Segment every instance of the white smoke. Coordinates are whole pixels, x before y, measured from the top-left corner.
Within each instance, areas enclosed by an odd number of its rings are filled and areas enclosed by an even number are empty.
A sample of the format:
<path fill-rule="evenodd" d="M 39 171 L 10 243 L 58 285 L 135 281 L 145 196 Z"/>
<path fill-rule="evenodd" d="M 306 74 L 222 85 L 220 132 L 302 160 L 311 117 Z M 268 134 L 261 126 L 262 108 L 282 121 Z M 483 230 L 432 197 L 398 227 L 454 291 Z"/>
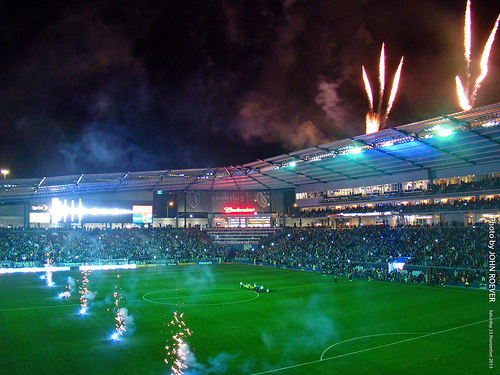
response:
<path fill-rule="evenodd" d="M 265 347 L 270 350 L 282 352 L 282 356 L 279 360 L 279 365 L 284 365 L 288 363 L 295 353 L 305 350 L 323 350 L 330 342 L 334 341 L 336 333 L 334 322 L 323 312 L 322 301 L 318 296 L 312 296 L 304 305 L 304 301 L 297 301 L 291 308 L 297 310 L 297 314 L 294 320 L 294 328 L 287 327 L 283 327 L 282 332 L 290 337 L 285 336 L 275 337 L 271 334 L 266 332 L 261 332 L 261 339 Z"/>
<path fill-rule="evenodd" d="M 326 114 L 329 119 L 333 120 L 337 124 L 342 124 L 345 118 L 344 114 L 343 103 L 341 98 L 338 92 L 339 87 L 339 83 L 329 82 L 325 81 L 323 77 L 318 85 L 318 92 L 315 98 L 316 104 L 320 106 Z"/>
<path fill-rule="evenodd" d="M 238 356 L 223 352 L 214 357 L 208 357 L 208 364 L 202 364 L 197 361 L 195 356 L 192 350 L 189 350 L 189 353 L 187 354 L 185 364 L 188 368 L 183 372 L 187 375 L 195 375 L 218 374 L 227 374 L 231 363 L 231 362 Z"/>
<path fill-rule="evenodd" d="M 118 310 L 118 313 L 122 318 L 126 329 L 125 334 L 131 335 L 130 334 L 134 333 L 135 329 L 135 326 L 134 319 L 133 315 L 129 315 L 129 312 L 127 308 L 123 307 Z"/>
<path fill-rule="evenodd" d="M 83 299 L 84 297 L 87 301 L 88 302 L 93 301 L 97 295 L 98 292 L 96 291 L 97 292 L 92 292 L 86 293 L 83 295 Z"/>
<path fill-rule="evenodd" d="M 67 285 L 73 289 L 74 289 L 76 284 L 75 280 L 71 277 L 68 277 L 67 280 Z"/>
<path fill-rule="evenodd" d="M 299 149 L 303 147 L 325 143 L 327 140 L 323 132 L 311 120 L 301 121 L 300 118 L 294 118 L 287 120 L 286 109 L 277 104 L 273 104 L 273 99 L 267 95 L 255 93 L 249 93 L 241 103 L 239 112 L 236 123 L 239 132 L 246 142 L 250 144 L 255 142 L 274 143 L 280 143 L 286 148 L 292 150 Z"/>

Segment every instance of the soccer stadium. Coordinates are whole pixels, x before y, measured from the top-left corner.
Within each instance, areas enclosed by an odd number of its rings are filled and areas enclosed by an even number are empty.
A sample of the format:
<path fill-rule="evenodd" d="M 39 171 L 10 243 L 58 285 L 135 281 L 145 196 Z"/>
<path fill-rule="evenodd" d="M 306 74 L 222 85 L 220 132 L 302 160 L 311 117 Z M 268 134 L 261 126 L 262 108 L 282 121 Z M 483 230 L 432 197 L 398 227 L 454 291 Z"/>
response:
<path fill-rule="evenodd" d="M 0 203 L 0 321 L 9 323 L 0 327 L 0 339 L 3 343 L 2 374 L 52 374 L 181 374 L 376 374 L 482 374 L 493 368 L 498 340 L 498 302 L 495 294 L 499 278 L 496 250 L 500 239 L 498 223 L 500 215 L 500 103 L 308 148 L 237 166 L 198 169 L 108 173 L 1 180 Z"/>

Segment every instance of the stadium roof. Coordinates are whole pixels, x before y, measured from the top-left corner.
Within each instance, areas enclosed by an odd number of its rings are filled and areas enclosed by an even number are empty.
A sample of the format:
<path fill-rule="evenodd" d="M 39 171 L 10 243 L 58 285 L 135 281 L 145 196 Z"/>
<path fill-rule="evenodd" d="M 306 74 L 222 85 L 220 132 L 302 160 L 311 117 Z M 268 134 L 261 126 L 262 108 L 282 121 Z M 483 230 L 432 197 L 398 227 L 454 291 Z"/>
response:
<path fill-rule="evenodd" d="M 0 202 L 42 197 L 103 192 L 132 191 L 224 190 L 255 190 L 294 189 L 305 185 L 322 183 L 327 184 L 370 177 L 382 177 L 417 171 L 433 172 L 463 167 L 482 166 L 500 162 L 500 103 L 401 126 L 305 149 L 237 166 L 210 168 L 117 173 L 87 174 L 1 181 Z"/>

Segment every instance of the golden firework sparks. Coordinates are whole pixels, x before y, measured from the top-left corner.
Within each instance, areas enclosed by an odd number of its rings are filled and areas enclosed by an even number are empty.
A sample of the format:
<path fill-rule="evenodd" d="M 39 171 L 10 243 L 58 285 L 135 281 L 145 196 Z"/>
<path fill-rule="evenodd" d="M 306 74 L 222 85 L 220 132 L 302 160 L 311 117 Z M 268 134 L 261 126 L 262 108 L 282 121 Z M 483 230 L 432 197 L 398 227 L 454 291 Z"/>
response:
<path fill-rule="evenodd" d="M 89 276 L 91 272 L 92 271 L 86 270 L 82 272 L 82 282 L 79 290 L 80 296 L 80 312 L 82 315 L 86 313 L 87 309 L 88 301 L 87 296 L 90 292 L 88 288 Z"/>
<path fill-rule="evenodd" d="M 365 88 L 368 98 L 370 107 L 370 111 L 373 111 L 373 97 L 369 81 L 368 77 L 365 70 L 364 65 L 362 68 L 363 78 L 365 86 Z"/>
<path fill-rule="evenodd" d="M 471 109 L 471 106 L 469 100 L 459 76 L 456 76 L 456 80 L 457 92 L 459 100 L 460 105 L 463 110 L 467 110 Z"/>
<path fill-rule="evenodd" d="M 379 63 L 379 82 L 380 86 L 379 99 L 378 113 L 380 114 L 382 109 L 382 100 L 384 95 L 385 87 L 385 55 L 384 46 L 385 48 L 384 42 L 382 45 Z"/>
<path fill-rule="evenodd" d="M 401 72 L 404 58 L 402 57 L 398 66 L 394 79 L 390 94 L 389 101 L 386 112 L 383 125 L 385 125 L 385 121 L 390 112 L 391 109 L 395 99 L 396 94 L 398 89 Z"/>
<path fill-rule="evenodd" d="M 379 130 L 381 121 L 379 115 L 375 113 L 371 112 L 368 112 L 366 116 L 366 134 L 369 134 L 377 132 Z"/>
<path fill-rule="evenodd" d="M 171 364 L 170 371 L 171 369 L 171 374 L 184 374 L 183 370 L 187 368 L 186 362 L 189 351 L 188 345 L 185 341 L 186 338 L 191 335 L 191 332 L 183 320 L 183 312 L 179 316 L 176 311 L 174 314 L 173 319 L 169 322 L 167 326 L 170 330 L 171 337 L 169 337 L 169 343 L 164 347 L 167 351 L 167 358 L 163 359 L 166 364 Z"/>
<path fill-rule="evenodd" d="M 465 56 L 467 64 L 468 72 L 469 74 L 469 69 L 471 61 L 471 19 L 470 4 L 470 0 L 468 0 L 467 3 L 465 17 L 464 39 Z"/>
<path fill-rule="evenodd" d="M 482 82 L 486 76 L 488 71 L 488 61 L 492 46 L 498 26 L 500 18 L 500 14 L 497 18 L 493 28 L 485 45 L 482 56 L 480 62 L 480 68 L 481 73 L 476 80 L 473 93 L 473 100 L 477 94 L 477 90 L 478 90 Z"/>
<path fill-rule="evenodd" d="M 374 109 L 374 101 L 369 80 L 364 65 L 362 68 L 363 79 L 369 103 L 369 110 L 366 116 L 366 134 L 375 133 L 385 126 L 386 121 L 395 99 L 399 84 L 403 62 L 403 56 L 401 59 L 395 75 L 390 94 L 388 105 L 384 113 L 383 108 L 383 99 L 385 92 L 385 44 L 382 44 L 379 65 L 379 84 L 380 84 L 377 110 Z"/>
<path fill-rule="evenodd" d="M 497 18 L 493 28 L 484 47 L 480 63 L 480 73 L 476 80 L 471 94 L 469 94 L 471 55 L 471 44 L 472 36 L 471 28 L 472 24 L 471 19 L 471 0 L 467 1 L 465 16 L 464 39 L 465 57 L 467 65 L 466 76 L 467 78 L 465 86 L 458 75 L 456 77 L 456 83 L 457 93 L 460 105 L 463 110 L 468 110 L 472 108 L 477 95 L 477 92 L 486 76 L 488 71 L 488 61 L 492 46 L 500 19 L 500 14 Z"/>

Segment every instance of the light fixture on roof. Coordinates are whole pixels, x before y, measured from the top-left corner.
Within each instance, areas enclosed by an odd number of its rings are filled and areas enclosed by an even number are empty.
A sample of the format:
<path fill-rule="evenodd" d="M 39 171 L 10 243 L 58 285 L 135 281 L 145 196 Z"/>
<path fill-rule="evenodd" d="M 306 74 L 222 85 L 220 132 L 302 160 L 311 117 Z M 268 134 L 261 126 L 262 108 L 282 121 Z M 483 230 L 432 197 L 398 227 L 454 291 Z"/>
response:
<path fill-rule="evenodd" d="M 483 122 L 482 127 L 488 127 L 495 126 L 499 124 L 500 124 L 500 122 L 496 121 L 489 121 L 484 123 Z"/>
<path fill-rule="evenodd" d="M 355 148 L 351 148 L 349 152 L 353 155 L 357 155 L 361 153 L 362 149 L 361 147 L 353 147 Z"/>
<path fill-rule="evenodd" d="M 437 131 L 437 135 L 440 137 L 447 137 L 451 135 L 453 133 L 451 128 L 442 128 Z"/>

